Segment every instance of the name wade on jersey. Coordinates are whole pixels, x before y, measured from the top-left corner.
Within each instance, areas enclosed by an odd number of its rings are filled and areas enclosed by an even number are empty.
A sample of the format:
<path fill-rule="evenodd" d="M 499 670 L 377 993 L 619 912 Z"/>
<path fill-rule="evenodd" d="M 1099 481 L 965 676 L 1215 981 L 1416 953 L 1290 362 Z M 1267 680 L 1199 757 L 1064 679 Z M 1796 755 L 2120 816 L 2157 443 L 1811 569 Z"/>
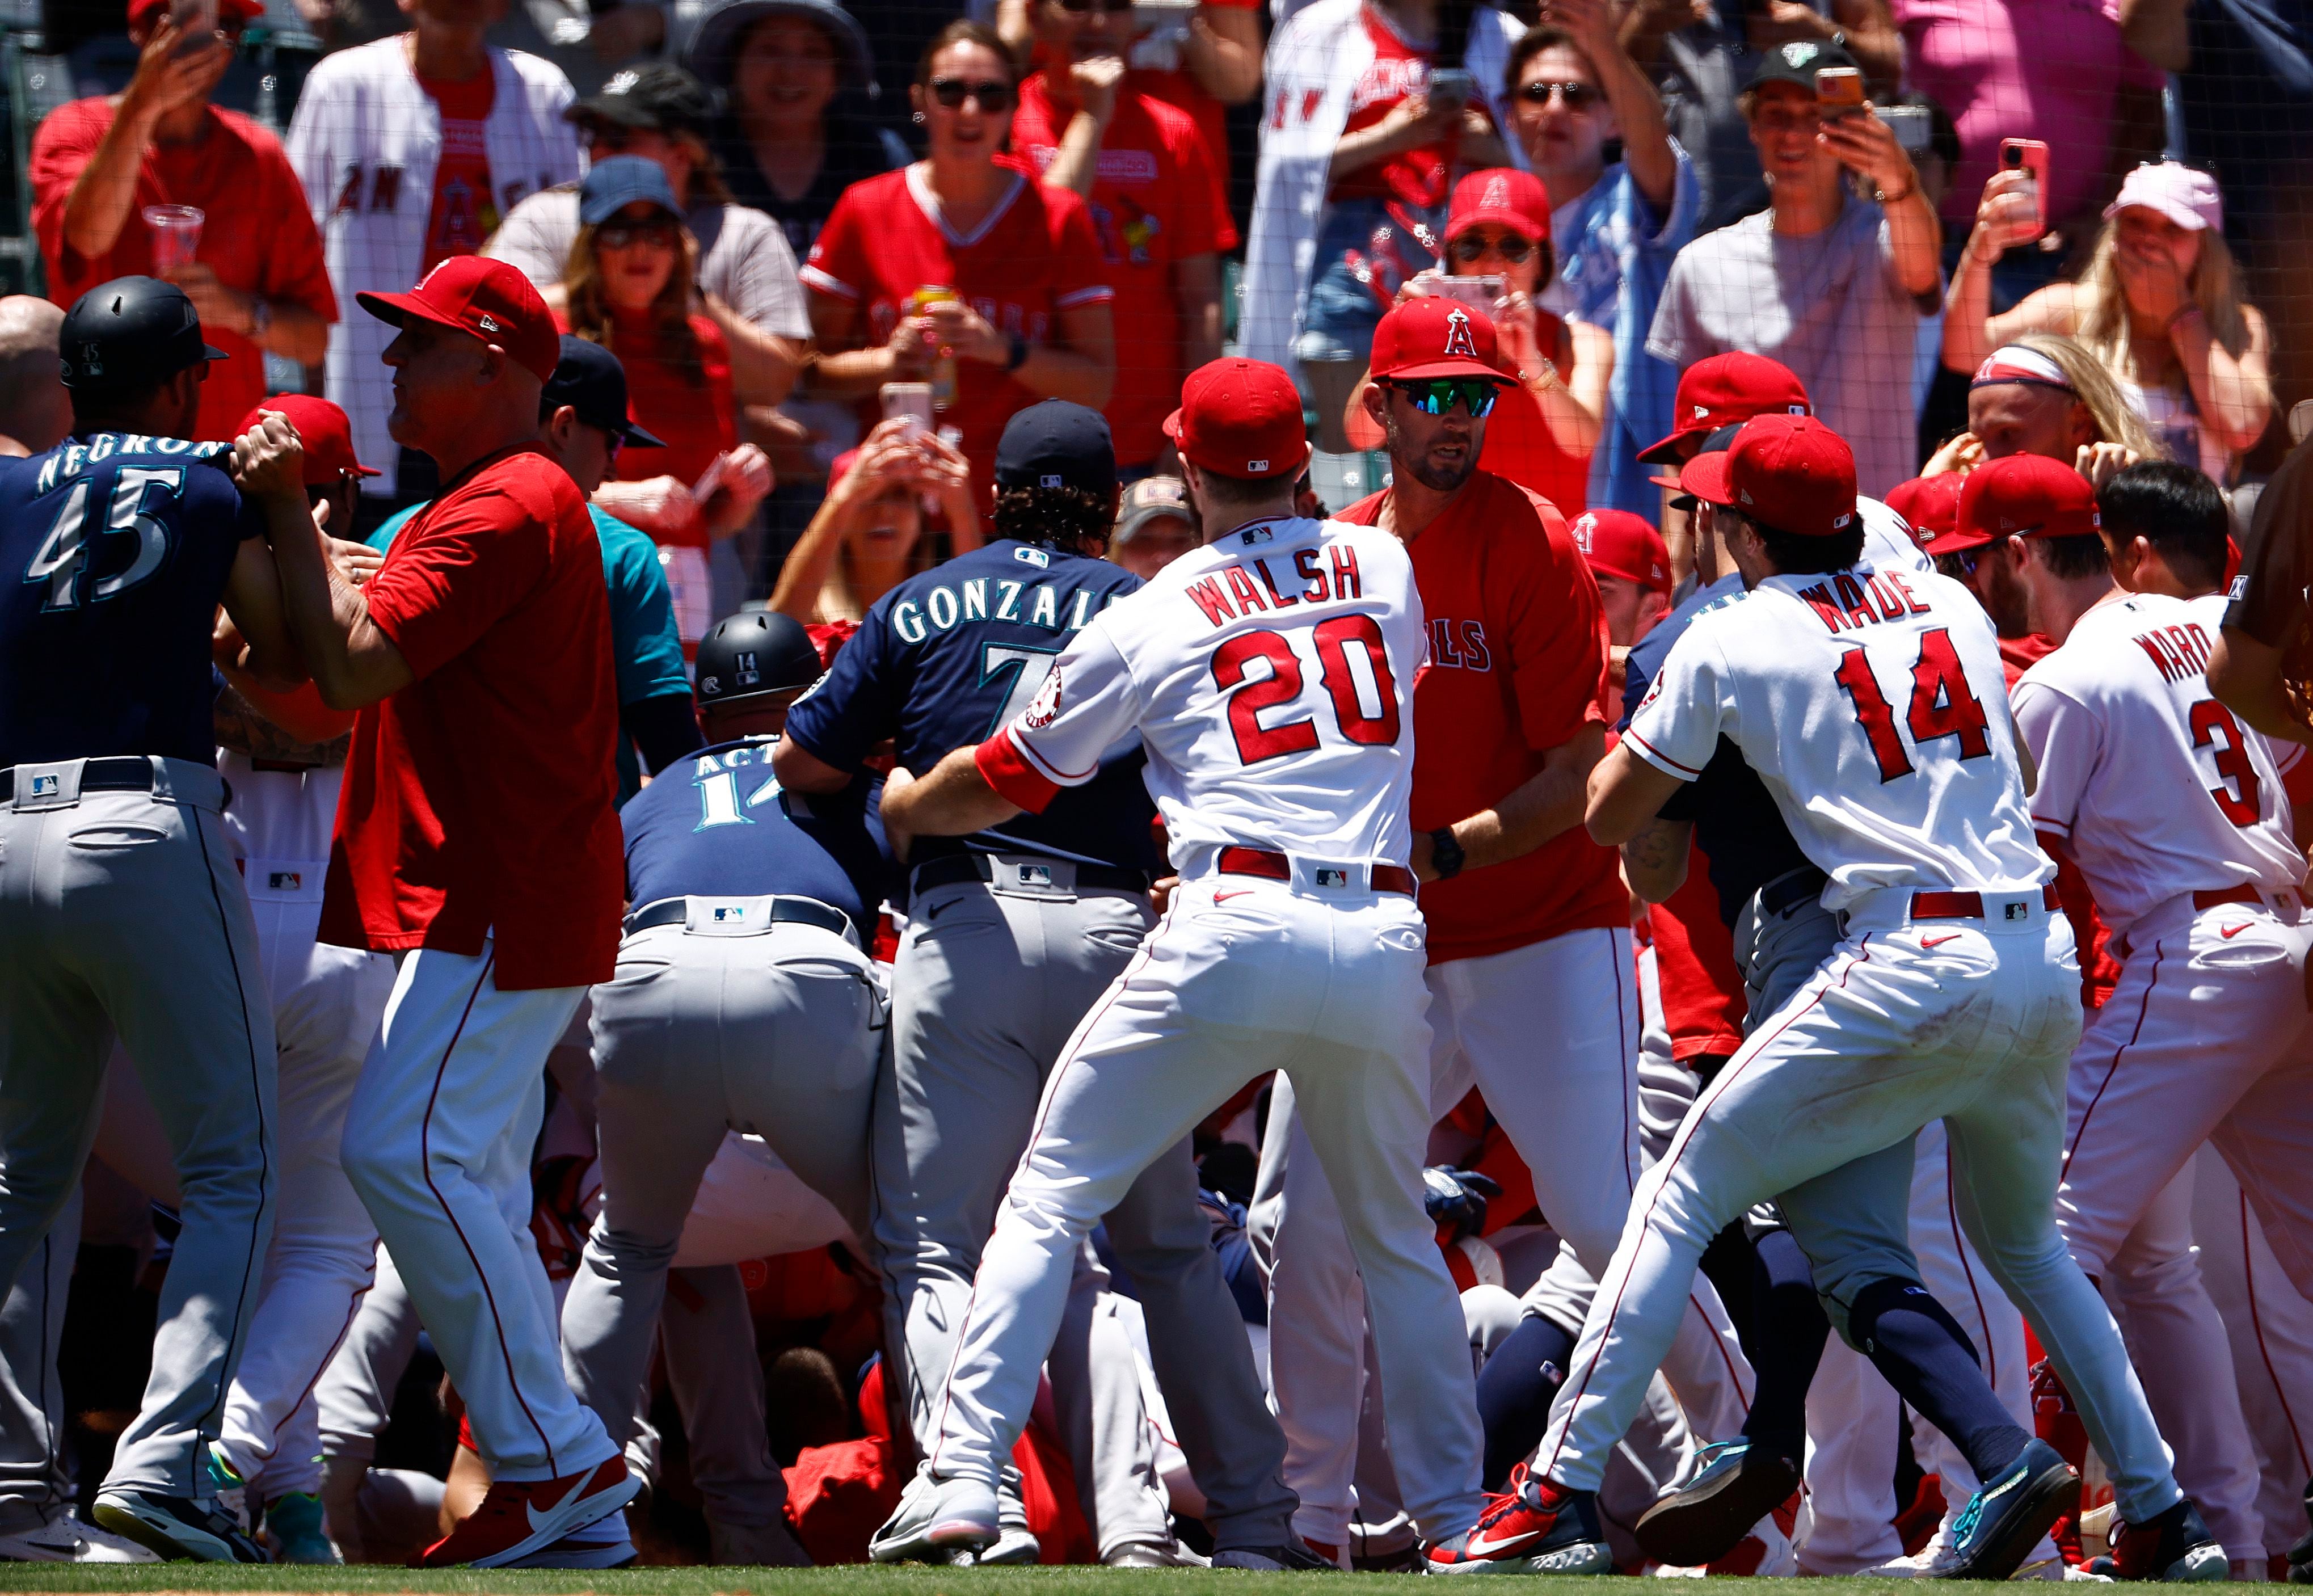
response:
<path fill-rule="evenodd" d="M 1846 571 L 1834 574 L 1829 581 L 1799 589 L 1797 595 L 1807 604 L 1832 633 L 1861 629 L 1868 624 L 1900 620 L 1908 614 L 1930 614 L 1930 605 L 1912 591 L 1901 574 L 1890 571 L 1862 574 Z"/>

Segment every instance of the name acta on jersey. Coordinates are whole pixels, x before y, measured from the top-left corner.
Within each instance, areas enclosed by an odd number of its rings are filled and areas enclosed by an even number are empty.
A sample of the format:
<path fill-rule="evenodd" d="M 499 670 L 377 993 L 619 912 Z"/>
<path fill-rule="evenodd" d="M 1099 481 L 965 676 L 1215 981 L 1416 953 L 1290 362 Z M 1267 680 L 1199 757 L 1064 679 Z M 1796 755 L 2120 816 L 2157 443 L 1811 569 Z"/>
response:
<path fill-rule="evenodd" d="M 209 460 L 230 452 L 231 445 L 218 441 L 196 442 L 169 437 L 96 433 L 85 444 L 76 442 L 47 455 L 40 472 L 35 491 L 42 495 L 91 466 L 102 463 L 117 454 L 152 454 Z"/>
<path fill-rule="evenodd" d="M 948 631 L 962 623 L 975 621 L 1006 622 L 1042 627 L 1055 632 L 1081 630 L 1107 601 L 1090 588 L 1079 588 L 1066 604 L 1051 585 L 1018 580 L 978 578 L 957 584 L 933 586 L 919 602 L 912 598 L 895 603 L 889 614 L 890 624 L 900 638 L 910 644 L 923 642 L 931 630 Z M 1025 549 L 1015 551 L 1020 555 L 1041 554 L 1042 550 Z"/>

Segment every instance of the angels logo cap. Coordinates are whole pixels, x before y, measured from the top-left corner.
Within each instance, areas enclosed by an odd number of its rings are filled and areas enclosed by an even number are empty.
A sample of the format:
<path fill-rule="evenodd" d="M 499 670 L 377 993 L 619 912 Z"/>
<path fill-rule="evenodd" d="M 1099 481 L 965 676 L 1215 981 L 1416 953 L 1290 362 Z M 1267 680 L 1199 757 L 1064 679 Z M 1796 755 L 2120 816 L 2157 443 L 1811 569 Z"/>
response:
<path fill-rule="evenodd" d="M 1529 241 L 1547 241 L 1552 237 L 1550 200 L 1543 181 L 1535 174 L 1510 167 L 1479 170 L 1464 177 L 1453 190 L 1445 235 L 1449 242 L 1470 228 L 1489 224 L 1503 226 Z"/>
<path fill-rule="evenodd" d="M 1609 576 L 1629 580 L 1666 595 L 1673 589 L 1669 557 L 1666 542 L 1655 527 L 1636 514 L 1608 508 L 1586 511 L 1569 523 L 1569 529 L 1594 576 Z"/>
<path fill-rule="evenodd" d="M 540 294 L 520 270 L 506 262 L 479 256 L 456 256 L 440 262 L 413 290 L 400 295 L 363 291 L 355 296 L 364 311 L 398 327 L 413 318 L 464 332 L 499 348 L 544 384 L 551 380 L 560 356 L 560 337 Z"/>
<path fill-rule="evenodd" d="M 1984 545 L 2008 536 L 2054 538 L 2097 534 L 2101 529 L 2094 487 L 2069 463 L 2036 454 L 2017 454 L 1992 461 L 1969 472 L 1960 495 L 1954 534 L 1930 544 L 1930 552 L 1940 553 Z"/>
<path fill-rule="evenodd" d="M 1812 405 L 1804 384 L 1789 368 L 1770 358 L 1745 352 L 1731 352 L 1699 359 L 1683 372 L 1676 389 L 1673 432 L 1636 456 L 1646 463 L 1674 463 L 1712 432 L 1766 414 L 1811 416 Z"/>
<path fill-rule="evenodd" d="M 269 397 L 248 411 L 235 428 L 236 436 L 257 428 L 267 412 L 281 413 L 296 430 L 303 448 L 303 481 L 308 487 L 335 485 L 346 472 L 367 478 L 382 474 L 379 469 L 360 464 L 354 449 L 348 417 L 339 406 L 325 399 L 300 393 L 279 393 Z"/>
<path fill-rule="evenodd" d="M 1856 473 L 1851 448 L 1835 431 L 1809 416 L 1762 415 L 1746 423 L 1724 454 L 1699 455 L 1682 473 L 1685 489 L 1713 504 L 1730 507 L 1750 520 L 1783 533 L 1804 536 L 1835 536 L 1856 525 Z"/>
<path fill-rule="evenodd" d="M 1469 376 L 1507 384 L 1514 381 L 1498 364 L 1496 331 L 1489 317 L 1454 300 L 1427 295 L 1408 300 L 1389 311 L 1376 326 L 1371 350 L 1370 375 L 1375 381 L 1405 380 Z"/>
<path fill-rule="evenodd" d="M 1309 449 L 1300 396 L 1290 377 L 1280 366 L 1253 359 L 1228 357 L 1210 362 L 1191 374 L 1183 387 L 1182 404 L 1164 421 L 1163 431 L 1176 443 L 1183 456 L 1201 469 L 1234 479 L 1259 480 L 1297 475 L 1309 457 Z"/>

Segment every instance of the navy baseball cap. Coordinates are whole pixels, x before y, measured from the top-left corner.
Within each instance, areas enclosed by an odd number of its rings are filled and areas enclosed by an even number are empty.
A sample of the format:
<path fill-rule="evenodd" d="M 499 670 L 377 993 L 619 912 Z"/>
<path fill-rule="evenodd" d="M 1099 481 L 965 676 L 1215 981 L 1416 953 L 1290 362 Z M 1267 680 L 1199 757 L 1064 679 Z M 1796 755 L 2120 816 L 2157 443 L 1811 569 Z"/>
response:
<path fill-rule="evenodd" d="M 558 359 L 552 375 L 541 390 L 541 419 L 564 404 L 575 409 L 581 422 L 620 438 L 630 447 L 665 447 L 664 441 L 637 425 L 629 417 L 628 388 L 621 363 L 613 351 L 567 333 L 560 336 Z"/>
<path fill-rule="evenodd" d="M 1762 52 L 1746 87 L 1754 90 L 1770 82 L 1785 82 L 1802 87 L 1811 95 L 1816 93 L 1816 73 L 1831 68 L 1860 69 L 1860 63 L 1839 41 L 1794 40 Z"/>
<path fill-rule="evenodd" d="M 600 93 L 574 104 L 563 112 L 565 120 L 578 124 L 601 123 L 631 129 L 672 132 L 688 131 L 705 137 L 714 116 L 714 99 L 698 79 L 678 66 L 656 64 L 636 69 L 622 70 L 612 76 Z"/>
<path fill-rule="evenodd" d="M 997 452 L 993 476 L 998 487 L 1063 487 L 1078 489 L 1105 499 L 1117 487 L 1117 471 L 1110 427 L 1100 412 L 1064 400 L 1048 399 L 1015 413 L 1005 428 Z"/>
<path fill-rule="evenodd" d="M 58 329 L 62 384 L 68 388 L 114 388 L 142 382 L 159 382 L 203 361 L 228 358 L 226 353 L 206 344 L 197 311 L 187 295 L 174 284 L 141 275 L 113 279 L 89 291 L 73 304 Z"/>
<path fill-rule="evenodd" d="M 664 170 L 653 161 L 634 155 L 615 155 L 593 164 L 580 188 L 580 218 L 587 226 L 600 226 L 629 205 L 639 201 L 652 203 L 679 220 L 682 214 Z"/>

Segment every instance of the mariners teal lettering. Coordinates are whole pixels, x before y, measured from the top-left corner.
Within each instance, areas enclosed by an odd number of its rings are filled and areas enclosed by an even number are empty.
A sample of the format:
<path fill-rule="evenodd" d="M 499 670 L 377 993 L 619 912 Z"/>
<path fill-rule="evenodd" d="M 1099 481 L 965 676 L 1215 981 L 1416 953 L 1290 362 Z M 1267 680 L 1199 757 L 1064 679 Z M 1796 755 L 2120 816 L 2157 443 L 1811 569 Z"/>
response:
<path fill-rule="evenodd" d="M 891 613 L 891 620 L 893 629 L 903 640 L 910 643 L 921 643 L 928 634 L 920 609 L 913 600 L 895 604 Z"/>
<path fill-rule="evenodd" d="M 1038 586 L 1031 622 L 1055 630 L 1060 630 L 1057 603 L 1053 591 L 1049 586 Z"/>
<path fill-rule="evenodd" d="M 963 615 L 966 620 L 988 618 L 988 578 L 982 578 L 966 582 L 963 586 Z"/>
<path fill-rule="evenodd" d="M 999 604 L 995 618 L 1001 621 L 1018 621 L 1017 600 L 1025 585 L 1018 581 L 998 581 Z"/>
<path fill-rule="evenodd" d="M 1070 630 L 1079 630 L 1088 623 L 1089 617 L 1089 605 L 1092 595 L 1091 589 L 1079 589 L 1077 595 L 1069 626 Z"/>
<path fill-rule="evenodd" d="M 926 599 L 927 609 L 932 623 L 943 630 L 952 630 L 958 619 L 958 604 L 955 591 L 945 586 L 931 589 Z"/>

